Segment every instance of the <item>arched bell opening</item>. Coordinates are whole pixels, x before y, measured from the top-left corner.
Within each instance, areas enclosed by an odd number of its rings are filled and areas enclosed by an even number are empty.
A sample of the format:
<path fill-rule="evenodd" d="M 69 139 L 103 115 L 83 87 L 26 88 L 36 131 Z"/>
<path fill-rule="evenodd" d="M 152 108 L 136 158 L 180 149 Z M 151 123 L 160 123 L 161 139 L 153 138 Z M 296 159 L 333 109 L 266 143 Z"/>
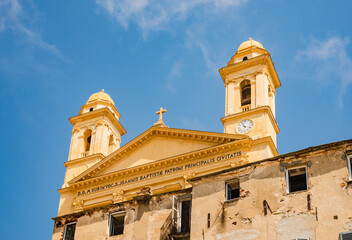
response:
<path fill-rule="evenodd" d="M 240 85 L 241 89 L 241 106 L 251 105 L 251 88 L 250 81 L 248 80 L 243 80 Z"/>
<path fill-rule="evenodd" d="M 89 152 L 91 147 L 91 139 L 92 131 L 89 129 L 87 129 L 84 133 L 84 140 L 85 148 L 84 146 L 85 152 Z"/>

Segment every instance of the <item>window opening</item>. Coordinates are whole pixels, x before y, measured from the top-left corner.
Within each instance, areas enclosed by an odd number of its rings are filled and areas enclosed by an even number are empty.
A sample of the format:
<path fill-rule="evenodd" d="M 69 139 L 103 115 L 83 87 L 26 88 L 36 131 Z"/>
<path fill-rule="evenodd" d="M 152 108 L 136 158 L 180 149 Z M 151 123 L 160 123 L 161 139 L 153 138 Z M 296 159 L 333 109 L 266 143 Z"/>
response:
<path fill-rule="evenodd" d="M 243 56 L 243 61 L 247 60 L 248 58 L 246 55 L 244 58 Z"/>
<path fill-rule="evenodd" d="M 340 233 L 340 240 L 351 240 L 352 238 L 352 231 L 348 232 Z"/>
<path fill-rule="evenodd" d="M 306 167 L 299 167 L 297 168 L 287 169 L 286 172 L 287 189 L 289 193 L 299 191 L 306 190 L 308 189 L 307 184 L 307 174 Z"/>
<path fill-rule="evenodd" d="M 189 200 L 187 201 L 183 201 L 180 203 L 181 207 L 181 232 L 189 232 L 190 230 L 190 202 Z"/>
<path fill-rule="evenodd" d="M 188 199 L 183 199 L 181 200 L 174 196 L 173 197 L 172 221 L 172 232 L 175 233 L 186 233 L 190 232 L 190 220 L 191 214 L 190 216 L 191 210 L 191 201 L 188 197 Z"/>
<path fill-rule="evenodd" d="M 237 179 L 235 180 L 233 180 L 226 182 L 226 200 L 230 200 L 239 198 L 240 196 L 240 191 L 239 180 Z"/>
<path fill-rule="evenodd" d="M 352 180 L 352 155 L 348 155 L 350 156 L 347 156 L 348 167 L 349 175 L 349 179 Z"/>
<path fill-rule="evenodd" d="M 72 222 L 74 223 L 70 223 L 66 224 L 65 228 L 64 237 L 63 239 L 66 240 L 74 240 L 75 231 L 76 227 L 76 222 Z"/>
<path fill-rule="evenodd" d="M 245 80 L 240 84 L 241 86 L 241 106 L 243 106 L 251 104 L 251 89 L 250 82 L 249 80 Z"/>
<path fill-rule="evenodd" d="M 93 110 L 93 108 L 89 108 L 91 109 L 88 111 L 92 112 Z"/>
<path fill-rule="evenodd" d="M 89 151 L 90 150 L 91 140 L 91 136 L 90 136 L 87 138 L 86 151 Z"/>
<path fill-rule="evenodd" d="M 124 226 L 125 212 L 118 212 L 110 215 L 110 235 L 108 236 L 112 236 L 119 235 L 123 234 L 124 230 Z"/>
<path fill-rule="evenodd" d="M 91 143 L 91 135 L 92 131 L 89 129 L 84 132 L 85 144 L 85 150 L 87 153 L 90 149 Z"/>

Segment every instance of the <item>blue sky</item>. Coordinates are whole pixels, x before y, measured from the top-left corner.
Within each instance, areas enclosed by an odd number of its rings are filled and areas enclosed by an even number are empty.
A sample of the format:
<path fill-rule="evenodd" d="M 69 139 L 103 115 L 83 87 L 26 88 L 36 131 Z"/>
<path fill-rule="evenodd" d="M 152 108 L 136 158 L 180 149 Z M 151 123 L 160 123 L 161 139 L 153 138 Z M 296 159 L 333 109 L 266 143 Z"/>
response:
<path fill-rule="evenodd" d="M 241 43 L 250 37 L 261 42 L 266 49 L 270 52 L 282 84 L 276 95 L 277 121 L 281 131 L 278 136 L 278 149 L 281 154 L 307 147 L 352 138 L 352 130 L 352 46 L 351 1 L 339 1 L 338 5 L 331 1 L 229 0 L 120 0 L 66 1 L 0 0 L 0 70 L 1 164 L 0 185 L 1 189 L 0 208 L 1 239 L 50 239 L 54 224 L 50 218 L 56 216 L 59 199 L 58 189 L 63 183 L 65 169 L 63 164 L 67 159 L 72 127 L 67 119 L 77 114 L 90 95 L 103 89 L 114 99 L 127 133 L 122 139 L 123 145 L 150 127 L 158 120 L 155 113 L 161 105 L 169 111 L 164 115 L 164 122 L 170 127 L 223 132 L 220 119 L 224 114 L 224 86 L 217 70 L 226 65 Z"/>

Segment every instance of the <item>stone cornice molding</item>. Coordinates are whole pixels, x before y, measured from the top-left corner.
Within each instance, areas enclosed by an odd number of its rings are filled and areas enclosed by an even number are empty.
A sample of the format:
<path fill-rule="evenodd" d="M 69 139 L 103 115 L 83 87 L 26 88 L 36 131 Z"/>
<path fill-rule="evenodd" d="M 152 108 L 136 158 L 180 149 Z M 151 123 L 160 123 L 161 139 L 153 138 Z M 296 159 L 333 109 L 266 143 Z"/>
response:
<path fill-rule="evenodd" d="M 86 157 L 83 157 L 71 160 L 64 163 L 65 168 L 66 167 L 74 165 L 80 163 L 85 162 L 89 160 L 91 160 L 95 158 L 98 158 L 100 160 L 104 158 L 105 156 L 103 154 L 99 153 L 91 155 L 90 155 Z"/>
<path fill-rule="evenodd" d="M 228 65 L 234 64 L 235 57 L 236 58 L 238 58 L 254 52 L 257 53 L 265 54 L 269 54 L 265 49 L 261 48 L 258 47 L 253 45 L 253 46 L 247 48 L 242 50 L 236 51 L 236 53 L 235 54 L 227 64 Z"/>
<path fill-rule="evenodd" d="M 177 162 L 184 162 L 191 161 L 203 157 L 217 154 L 222 152 L 227 151 L 234 147 L 249 148 L 252 140 L 247 136 L 241 136 L 241 140 L 233 139 L 229 139 L 228 143 L 224 143 L 219 145 L 195 151 L 171 157 L 155 161 L 151 163 L 144 164 L 134 167 L 118 171 L 100 176 L 96 176 L 97 174 L 117 160 L 116 158 L 118 158 L 124 154 L 124 150 L 118 153 L 121 148 L 109 156 L 81 174 L 69 182 L 70 186 L 74 187 L 74 188 L 88 185 L 93 183 L 102 182 L 114 178 L 123 176 L 124 177 L 135 174 L 137 172 L 141 172 L 155 168 L 159 168 L 163 166 L 171 165 Z"/>
<path fill-rule="evenodd" d="M 252 146 L 259 145 L 263 145 L 261 144 L 265 143 L 269 144 L 269 146 L 274 156 L 278 156 L 279 154 L 275 145 L 271 137 L 272 136 L 268 136 L 266 137 L 265 137 L 253 140 L 252 142 Z"/>
<path fill-rule="evenodd" d="M 100 99 L 99 100 L 95 100 L 91 102 L 88 104 L 86 104 L 82 106 L 80 112 L 79 110 L 79 114 L 82 114 L 84 108 L 89 108 L 95 106 L 93 105 L 101 104 L 106 105 L 111 107 L 113 112 L 119 117 L 117 118 L 121 118 L 121 116 L 119 112 L 118 112 L 116 108 L 111 102 Z M 91 111 L 93 112 L 99 110 L 98 108 L 97 110 Z"/>
<path fill-rule="evenodd" d="M 262 106 L 251 109 L 247 111 L 237 113 L 229 115 L 226 116 L 220 119 L 223 125 L 224 123 L 228 121 L 234 119 L 232 118 L 237 118 L 247 116 L 253 115 L 253 114 L 261 112 L 267 112 L 274 128 L 276 134 L 280 132 L 278 125 L 276 121 L 273 113 L 270 107 L 266 105 L 264 106 Z"/>
<path fill-rule="evenodd" d="M 239 76 L 235 78 L 230 78 L 226 80 L 225 85 L 234 82 L 232 83 L 237 83 L 238 86 L 242 81 L 246 80 L 250 80 L 248 81 L 252 82 L 256 80 L 255 77 L 256 73 L 257 75 L 257 71 L 252 71 L 254 72 L 244 74 Z"/>
<path fill-rule="evenodd" d="M 260 55 L 249 59 L 245 61 L 237 62 L 239 63 L 234 63 L 220 69 L 219 68 L 219 72 L 225 84 L 229 81 L 231 80 L 226 77 L 226 76 L 231 73 L 237 72 L 237 71 L 256 66 L 264 66 L 268 69 L 268 73 L 269 73 L 272 79 L 275 88 L 277 88 L 281 86 L 281 82 L 280 81 L 273 63 L 269 53 L 265 53 L 265 54 Z M 261 73 L 263 69 L 261 69 L 260 71 Z M 259 70 L 257 70 L 253 72 L 257 72 Z"/>
<path fill-rule="evenodd" d="M 74 126 L 78 123 L 86 120 L 90 120 L 95 118 L 98 117 L 107 117 L 118 131 L 119 131 L 120 135 L 122 136 L 127 132 L 119 121 L 113 114 L 110 109 L 106 107 L 107 108 L 102 108 L 89 112 L 82 114 L 69 118 L 70 123 Z M 106 124 L 109 124 L 105 121 L 107 120 L 100 120 L 106 122 Z"/>

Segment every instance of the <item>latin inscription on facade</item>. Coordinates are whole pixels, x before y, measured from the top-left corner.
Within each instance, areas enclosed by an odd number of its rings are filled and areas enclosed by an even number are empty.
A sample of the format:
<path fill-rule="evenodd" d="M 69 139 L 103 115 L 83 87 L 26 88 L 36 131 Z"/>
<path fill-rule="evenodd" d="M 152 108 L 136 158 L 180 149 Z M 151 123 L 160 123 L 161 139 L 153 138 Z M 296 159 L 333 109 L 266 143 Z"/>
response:
<path fill-rule="evenodd" d="M 235 152 L 215 157 L 204 160 L 201 160 L 196 162 L 188 163 L 183 165 L 170 168 L 158 171 L 143 175 L 138 176 L 125 180 L 123 180 L 96 187 L 87 190 L 81 191 L 80 191 L 76 194 L 79 196 L 87 194 L 93 193 L 104 190 L 123 185 L 131 183 L 137 182 L 154 178 L 167 175 L 186 170 L 190 169 L 204 166 L 217 162 L 242 156 L 241 150 L 237 152 Z"/>

